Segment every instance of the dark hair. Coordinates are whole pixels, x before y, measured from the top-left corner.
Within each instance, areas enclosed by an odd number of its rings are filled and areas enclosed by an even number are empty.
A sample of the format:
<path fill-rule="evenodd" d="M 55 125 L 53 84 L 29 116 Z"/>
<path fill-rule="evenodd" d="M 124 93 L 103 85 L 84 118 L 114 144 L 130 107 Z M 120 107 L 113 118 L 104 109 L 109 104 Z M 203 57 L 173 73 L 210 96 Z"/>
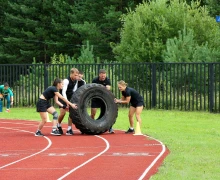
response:
<path fill-rule="evenodd" d="M 99 74 L 104 73 L 102 74 L 106 74 L 106 70 L 102 69 L 100 69 L 99 72 Z"/>
<path fill-rule="evenodd" d="M 54 81 L 52 86 L 58 86 L 56 85 L 62 82 L 62 79 L 58 78 L 57 77 Z"/>
<path fill-rule="evenodd" d="M 84 72 L 80 70 L 79 70 L 79 74 L 82 74 L 83 76 Z"/>
<path fill-rule="evenodd" d="M 4 88 L 5 86 L 9 87 L 9 85 L 6 81 L 4 84 Z"/>

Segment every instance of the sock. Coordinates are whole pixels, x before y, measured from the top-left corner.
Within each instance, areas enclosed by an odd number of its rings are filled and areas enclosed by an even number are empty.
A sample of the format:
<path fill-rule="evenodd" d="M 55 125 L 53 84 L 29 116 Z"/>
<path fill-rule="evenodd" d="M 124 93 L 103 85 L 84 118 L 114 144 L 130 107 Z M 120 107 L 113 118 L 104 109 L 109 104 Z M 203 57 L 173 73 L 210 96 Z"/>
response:
<path fill-rule="evenodd" d="M 59 123 L 57 123 L 57 127 L 61 127 L 61 124 Z"/>
<path fill-rule="evenodd" d="M 52 131 L 56 131 L 56 127 L 52 127 Z"/>
<path fill-rule="evenodd" d="M 68 126 L 68 131 L 72 129 L 72 127 L 70 126 Z"/>
<path fill-rule="evenodd" d="M 132 127 L 129 128 L 132 130 L 134 130 L 134 128 Z"/>

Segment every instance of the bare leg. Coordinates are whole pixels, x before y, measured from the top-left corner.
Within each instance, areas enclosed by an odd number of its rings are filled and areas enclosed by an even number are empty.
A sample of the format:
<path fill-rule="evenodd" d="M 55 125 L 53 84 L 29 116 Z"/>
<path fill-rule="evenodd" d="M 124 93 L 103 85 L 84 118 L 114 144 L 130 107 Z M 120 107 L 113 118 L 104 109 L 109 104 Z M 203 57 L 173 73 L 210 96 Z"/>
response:
<path fill-rule="evenodd" d="M 136 107 L 136 113 L 135 111 L 137 121 L 139 122 L 139 123 L 141 127 L 142 120 L 140 115 L 143 109 L 143 106 L 139 106 L 141 107 Z"/>
<path fill-rule="evenodd" d="M 60 125 L 65 116 L 66 112 L 66 110 L 62 108 L 60 108 L 60 114 L 58 118 L 58 122 Z"/>
<path fill-rule="evenodd" d="M 136 110 L 137 109 L 131 106 L 130 107 L 128 116 L 129 118 L 130 128 L 134 128 L 134 121 L 133 117 Z"/>
<path fill-rule="evenodd" d="M 91 108 L 91 118 L 94 119 L 95 119 L 95 115 L 96 115 L 97 108 Z"/>
<path fill-rule="evenodd" d="M 39 124 L 38 129 L 41 130 L 47 121 L 47 114 L 46 113 L 48 112 L 40 112 L 41 120 L 42 120 Z"/>

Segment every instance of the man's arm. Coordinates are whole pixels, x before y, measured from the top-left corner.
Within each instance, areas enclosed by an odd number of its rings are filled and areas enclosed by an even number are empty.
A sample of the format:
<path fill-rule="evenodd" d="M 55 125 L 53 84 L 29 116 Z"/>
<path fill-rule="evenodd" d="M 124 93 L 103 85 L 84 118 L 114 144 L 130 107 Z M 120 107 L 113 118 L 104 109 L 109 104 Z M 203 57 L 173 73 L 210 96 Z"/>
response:
<path fill-rule="evenodd" d="M 68 79 L 64 79 L 63 82 L 64 85 L 62 90 L 62 94 L 65 99 L 67 99 L 67 97 L 66 93 L 69 82 L 69 80 Z"/>
<path fill-rule="evenodd" d="M 106 89 L 109 90 L 111 89 L 111 83 L 109 78 L 107 78 L 106 85 Z"/>

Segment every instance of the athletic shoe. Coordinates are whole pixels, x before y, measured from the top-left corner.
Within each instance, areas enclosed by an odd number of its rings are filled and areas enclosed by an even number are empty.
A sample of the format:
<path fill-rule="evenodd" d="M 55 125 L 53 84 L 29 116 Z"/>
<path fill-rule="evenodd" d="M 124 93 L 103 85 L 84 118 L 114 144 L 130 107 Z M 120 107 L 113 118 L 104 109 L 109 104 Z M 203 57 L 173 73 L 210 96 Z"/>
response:
<path fill-rule="evenodd" d="M 64 134 L 63 133 L 62 127 L 57 127 L 60 134 Z"/>
<path fill-rule="evenodd" d="M 113 129 L 111 128 L 110 127 L 109 132 L 110 134 L 114 134 L 115 133 Z"/>
<path fill-rule="evenodd" d="M 11 109 L 6 109 L 6 113 L 7 111 L 9 114 L 10 110 Z"/>
<path fill-rule="evenodd" d="M 125 132 L 126 134 L 133 133 L 134 133 L 134 129 L 130 129 L 130 128 Z"/>
<path fill-rule="evenodd" d="M 57 136 L 61 136 L 60 132 L 57 130 L 52 130 L 51 134 Z"/>
<path fill-rule="evenodd" d="M 35 134 L 35 136 L 45 136 L 40 132 L 42 131 L 37 131 Z"/>
<path fill-rule="evenodd" d="M 73 129 L 71 129 L 67 131 L 66 134 L 67 135 L 73 135 L 74 134 L 72 130 Z"/>

